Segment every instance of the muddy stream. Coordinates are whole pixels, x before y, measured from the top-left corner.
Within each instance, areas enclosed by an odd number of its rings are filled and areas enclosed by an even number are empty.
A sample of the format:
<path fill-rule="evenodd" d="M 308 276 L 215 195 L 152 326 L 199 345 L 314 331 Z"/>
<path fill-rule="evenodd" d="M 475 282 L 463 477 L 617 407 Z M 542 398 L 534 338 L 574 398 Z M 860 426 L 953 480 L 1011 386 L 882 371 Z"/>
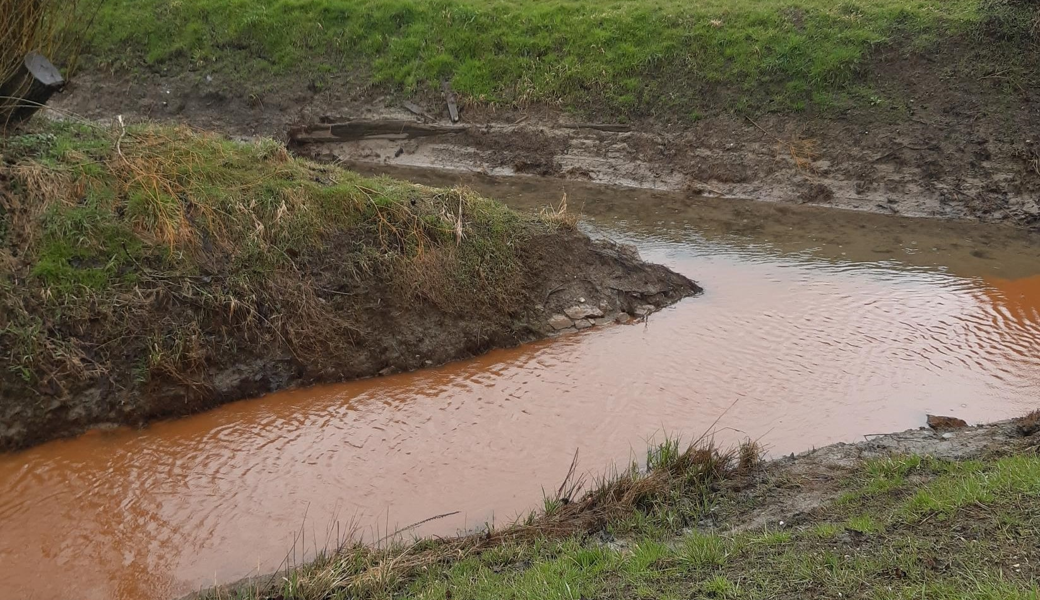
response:
<path fill-rule="evenodd" d="M 922 425 L 926 412 L 954 415 L 973 422 L 1012 417 L 1040 404 L 1040 238 L 1013 229 L 747 202 L 706 200 L 677 194 L 614 189 L 525 178 L 495 181 L 467 175 L 464 182 L 522 209 L 535 210 L 567 193 L 569 210 L 581 212 L 588 231 L 635 244 L 646 260 L 664 263 L 700 282 L 707 291 L 637 324 L 599 328 L 420 372 L 275 394 L 141 430 L 95 432 L 0 458 L 0 598 L 134 600 L 171 597 L 301 560 L 357 526 L 368 540 L 429 517 L 458 511 L 408 532 L 446 535 L 489 522 L 504 523 L 540 502 L 542 489 L 557 486 L 578 448 L 581 467 L 595 472 L 638 455 L 654 432 L 698 434 L 728 408 L 716 437 L 725 442 L 748 436 L 762 439 L 775 455 Z M 462 176 L 398 170 L 394 174 L 425 183 L 456 183 Z"/>

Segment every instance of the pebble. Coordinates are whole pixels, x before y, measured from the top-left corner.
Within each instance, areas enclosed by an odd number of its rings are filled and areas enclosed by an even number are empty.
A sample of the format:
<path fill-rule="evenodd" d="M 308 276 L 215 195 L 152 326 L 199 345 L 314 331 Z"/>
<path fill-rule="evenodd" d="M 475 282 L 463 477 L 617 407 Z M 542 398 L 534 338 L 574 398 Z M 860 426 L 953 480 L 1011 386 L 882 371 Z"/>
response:
<path fill-rule="evenodd" d="M 603 312 L 600 308 L 585 304 L 579 304 L 565 309 L 564 312 L 568 318 L 576 320 L 591 318 L 598 318 L 603 317 Z"/>
<path fill-rule="evenodd" d="M 651 305 L 642 305 L 638 307 L 634 311 L 637 316 L 643 317 L 648 315 L 654 311 L 655 307 Z"/>
<path fill-rule="evenodd" d="M 554 330 L 558 331 L 572 327 L 574 324 L 571 319 L 566 316 L 561 314 L 553 315 L 549 320 L 548 323 Z"/>

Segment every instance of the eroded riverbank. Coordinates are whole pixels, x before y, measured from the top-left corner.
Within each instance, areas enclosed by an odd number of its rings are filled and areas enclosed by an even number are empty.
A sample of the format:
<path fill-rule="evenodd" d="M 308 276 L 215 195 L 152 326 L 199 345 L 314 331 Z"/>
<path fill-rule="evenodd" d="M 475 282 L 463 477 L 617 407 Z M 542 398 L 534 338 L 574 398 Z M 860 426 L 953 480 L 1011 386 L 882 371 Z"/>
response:
<path fill-rule="evenodd" d="M 91 123 L 41 121 L 28 131 L 0 140 L 0 177 L 12 183 L 0 189 L 0 368 L 0 450 L 12 450 L 97 427 L 133 425 L 194 413 L 224 403 L 298 385 L 347 380 L 418 369 L 545 337 L 572 326 L 582 328 L 645 315 L 701 291 L 692 280 L 643 261 L 629 248 L 584 236 L 562 207 L 524 216 L 464 189 L 433 189 L 389 179 L 367 180 L 354 173 L 293 158 L 275 141 L 243 143 L 178 127 L 145 126 L 115 129 Z"/>
<path fill-rule="evenodd" d="M 759 437 L 776 455 L 918 426 L 926 413 L 952 414 L 974 423 L 1020 415 L 1034 407 L 1040 378 L 1040 247 L 1028 232 L 1010 228 L 904 219 L 821 209 L 694 199 L 679 195 L 566 184 L 570 207 L 584 214 L 592 232 L 635 244 L 644 258 L 697 277 L 707 292 L 695 301 L 676 305 L 638 324 L 579 333 L 433 369 L 347 384 L 280 393 L 140 430 L 116 430 L 53 443 L 0 459 L 2 540 L 0 570 L 22 596 L 138 599 L 175 595 L 277 568 L 300 531 L 320 547 L 331 529 L 354 520 L 368 536 L 448 512 L 460 513 L 424 524 L 414 533 L 439 534 L 509 520 L 540 502 L 540 487 L 556 489 L 578 448 L 582 467 L 593 472 L 642 451 L 653 432 L 699 433 L 737 400 L 719 424 L 718 442 Z M 559 181 L 484 180 L 514 207 L 536 209 L 563 196 Z"/>

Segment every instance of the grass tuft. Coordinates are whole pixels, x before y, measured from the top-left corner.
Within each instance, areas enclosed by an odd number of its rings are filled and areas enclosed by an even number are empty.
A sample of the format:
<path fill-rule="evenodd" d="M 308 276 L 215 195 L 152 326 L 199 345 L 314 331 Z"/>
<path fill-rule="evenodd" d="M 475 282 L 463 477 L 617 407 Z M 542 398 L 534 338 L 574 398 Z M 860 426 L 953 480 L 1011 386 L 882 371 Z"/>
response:
<path fill-rule="evenodd" d="M 1024 436 L 1031 436 L 1040 431 L 1040 409 L 1036 409 L 1025 415 L 1015 420 L 1016 425 L 1020 433 Z"/>

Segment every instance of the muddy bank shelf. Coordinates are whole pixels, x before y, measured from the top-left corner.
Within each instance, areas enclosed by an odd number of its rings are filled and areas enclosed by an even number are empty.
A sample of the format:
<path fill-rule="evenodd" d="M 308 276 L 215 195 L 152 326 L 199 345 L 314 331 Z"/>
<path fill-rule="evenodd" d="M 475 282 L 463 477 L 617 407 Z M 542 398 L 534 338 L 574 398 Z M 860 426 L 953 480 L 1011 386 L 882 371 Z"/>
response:
<path fill-rule="evenodd" d="M 843 114 L 771 113 L 752 116 L 721 112 L 687 123 L 673 124 L 664 117 L 618 122 L 585 120 L 580 116 L 545 107 L 492 111 L 474 103 L 458 123 L 451 122 L 441 100 L 431 98 L 419 103 L 389 95 L 346 99 L 336 94 L 293 94 L 291 86 L 266 105 L 250 105 L 246 99 L 195 76 L 119 75 L 84 73 L 56 104 L 59 110 L 106 120 L 119 113 L 131 119 L 162 119 L 246 137 L 269 136 L 285 140 L 295 154 L 321 161 L 439 169 L 502 176 L 534 176 L 636 188 L 687 192 L 691 195 L 813 205 L 902 216 L 970 220 L 1040 228 L 1040 144 L 1035 103 L 1026 102 L 1008 113 L 986 112 L 987 96 L 955 90 L 938 98 L 936 90 L 903 90 L 912 114 L 857 110 Z"/>
<path fill-rule="evenodd" d="M 1040 141 L 1026 140 L 1009 143 L 977 137 L 973 143 L 922 122 L 862 125 L 853 121 L 804 121 L 797 118 L 764 117 L 761 121 L 724 115 L 677 133 L 625 125 L 526 119 L 522 122 L 435 126 L 412 121 L 401 111 L 388 111 L 387 117 L 315 124 L 289 129 L 290 145 L 296 153 L 322 160 L 465 171 L 497 176 L 531 175 L 637 188 L 686 192 L 693 196 L 750 199 L 789 204 L 806 204 L 913 217 L 977 220 L 1040 228 Z"/>
<path fill-rule="evenodd" d="M 39 121 L 22 133 L 0 141 L 0 449 L 11 450 L 105 425 L 139 425 L 292 386 L 352 379 L 421 368 L 563 332 L 634 320 L 701 290 L 695 283 L 665 268 L 641 262 L 634 249 L 585 237 L 560 202 L 539 214 L 521 215 L 465 189 L 435 189 L 385 178 L 369 179 L 339 168 L 293 158 L 279 142 L 239 142 L 181 127 Z"/>
<path fill-rule="evenodd" d="M 312 563 L 201 592 L 190 598 L 212 599 L 443 598 L 837 598 L 1036 598 L 1040 565 L 1040 455 L 1040 410 L 1018 419 L 973 427 L 954 420 L 895 434 L 869 436 L 859 443 L 838 444 L 766 462 L 759 444 L 749 441 L 727 452 L 703 438 L 686 447 L 674 438 L 650 447 L 641 465 L 614 471 L 583 489 L 584 479 L 571 473 L 559 489 L 547 494 L 544 507 L 512 525 L 455 538 L 383 540 L 377 547 L 351 542 L 327 551 Z"/>

